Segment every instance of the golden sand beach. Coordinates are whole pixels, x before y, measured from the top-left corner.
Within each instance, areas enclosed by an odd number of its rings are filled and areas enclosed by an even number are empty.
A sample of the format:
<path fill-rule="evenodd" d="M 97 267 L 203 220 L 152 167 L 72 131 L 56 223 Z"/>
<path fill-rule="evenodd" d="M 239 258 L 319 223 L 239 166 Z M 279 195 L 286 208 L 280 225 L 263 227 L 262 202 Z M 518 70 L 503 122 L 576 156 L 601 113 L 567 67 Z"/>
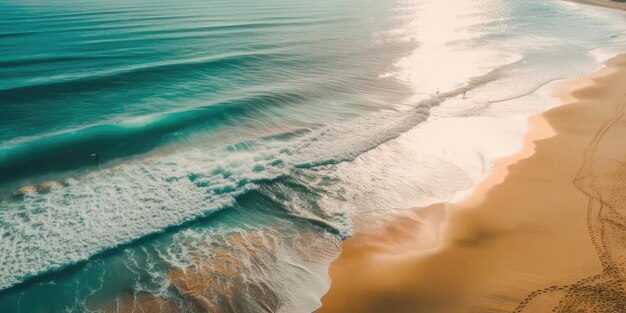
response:
<path fill-rule="evenodd" d="M 330 267 L 331 288 L 322 300 L 323 305 L 318 313 L 408 312 L 626 312 L 626 246 L 626 140 L 626 117 L 623 109 L 626 104 L 626 54 L 607 61 L 606 67 L 593 75 L 570 82 L 561 95 L 562 105 L 532 118 L 524 147 L 517 155 L 497 161 L 491 176 L 477 187 L 465 200 L 412 210 L 413 219 L 401 216 L 373 232 L 357 232 L 354 237 L 344 242 L 341 255 Z M 429 244 L 419 243 L 424 233 L 439 232 Z M 439 226 L 429 222 L 437 214 L 446 216 Z"/>

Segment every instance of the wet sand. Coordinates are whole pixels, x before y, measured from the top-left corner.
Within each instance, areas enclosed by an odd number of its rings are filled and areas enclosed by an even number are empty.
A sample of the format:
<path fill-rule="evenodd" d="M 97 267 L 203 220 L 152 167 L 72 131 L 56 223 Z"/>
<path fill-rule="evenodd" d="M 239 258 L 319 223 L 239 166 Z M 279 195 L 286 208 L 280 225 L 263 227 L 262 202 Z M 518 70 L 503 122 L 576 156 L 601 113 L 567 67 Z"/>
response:
<path fill-rule="evenodd" d="M 491 176 L 473 190 L 467 198 L 459 202 L 414 209 L 397 217 L 385 226 L 365 232 L 357 227 L 355 236 L 343 243 L 341 256 L 330 267 L 331 288 L 323 298 L 320 313 L 399 312 L 451 313 L 468 312 L 626 312 L 626 137 L 626 118 L 623 111 L 626 104 L 626 54 L 608 61 L 606 67 L 593 75 L 567 83 L 561 95 L 562 105 L 530 119 L 530 127 L 523 150 L 516 155 L 496 162 Z M 430 234 L 424 243 L 424 234 Z"/>
<path fill-rule="evenodd" d="M 116 302 L 108 303 L 104 308 L 105 313 L 180 313 L 181 311 L 177 306 L 177 305 L 169 301 L 153 297 L 149 295 L 139 295 L 125 294 Z"/>
<path fill-rule="evenodd" d="M 266 243 L 258 232 L 252 232 L 247 238 L 238 233 L 234 233 L 224 238 L 222 244 L 235 245 L 246 255 L 250 256 L 251 261 L 255 266 L 249 267 L 247 262 L 238 254 L 217 243 L 199 242 L 197 246 L 191 245 L 187 248 L 193 251 L 193 267 L 172 269 L 167 273 L 172 288 L 176 290 L 179 296 L 176 302 L 171 299 L 158 298 L 148 294 L 135 295 L 131 294 L 122 295 L 116 303 L 107 303 L 104 308 L 105 312 L 138 312 L 153 313 L 204 312 L 244 312 L 248 309 L 272 312 L 277 310 L 278 299 L 271 288 L 262 281 L 255 281 L 254 276 L 262 274 L 263 266 L 262 261 L 278 252 Z M 244 272 L 248 275 L 237 275 Z"/>
<path fill-rule="evenodd" d="M 311 276 L 294 274 L 295 272 L 306 273 L 312 269 L 291 254 L 295 250 L 297 255 L 305 255 L 304 251 L 310 249 L 317 251 L 319 259 L 326 241 L 320 241 L 320 234 L 312 231 L 301 231 L 296 234 L 278 233 L 266 229 L 243 232 L 234 232 L 223 235 L 216 234 L 206 239 L 196 238 L 185 242 L 185 249 L 190 253 L 188 266 L 169 269 L 167 273 L 170 293 L 157 296 L 145 292 L 128 290 L 127 293 L 117 296 L 115 300 L 102 303 L 93 303 L 93 307 L 108 313 L 123 313 L 128 312 L 153 313 L 252 312 L 297 312 L 302 304 L 308 305 L 308 309 L 302 309 L 301 312 L 311 311 L 315 309 L 322 292 L 322 288 L 313 293 L 302 292 L 298 284 L 294 284 L 292 280 L 305 280 Z M 276 276 L 276 271 L 284 272 L 283 280 Z M 275 237 L 283 234 L 287 237 Z M 292 296 L 287 294 L 293 291 Z M 326 255 L 327 260 L 332 259 Z"/>
<path fill-rule="evenodd" d="M 618 2 L 610 0 L 568 0 L 568 1 L 580 3 L 584 4 L 600 6 L 612 8 L 617 9 L 626 10 L 626 3 L 624 2 Z"/>

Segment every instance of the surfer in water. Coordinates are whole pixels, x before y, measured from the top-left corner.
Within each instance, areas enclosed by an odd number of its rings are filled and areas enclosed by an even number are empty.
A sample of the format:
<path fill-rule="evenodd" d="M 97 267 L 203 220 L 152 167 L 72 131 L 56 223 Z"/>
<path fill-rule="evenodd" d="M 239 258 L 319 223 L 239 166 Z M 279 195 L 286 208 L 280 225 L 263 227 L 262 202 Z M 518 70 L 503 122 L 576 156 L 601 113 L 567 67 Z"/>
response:
<path fill-rule="evenodd" d="M 92 153 L 94 154 L 91 154 L 91 157 L 95 159 L 97 167 L 99 167 L 100 158 L 99 157 L 96 153 Z"/>

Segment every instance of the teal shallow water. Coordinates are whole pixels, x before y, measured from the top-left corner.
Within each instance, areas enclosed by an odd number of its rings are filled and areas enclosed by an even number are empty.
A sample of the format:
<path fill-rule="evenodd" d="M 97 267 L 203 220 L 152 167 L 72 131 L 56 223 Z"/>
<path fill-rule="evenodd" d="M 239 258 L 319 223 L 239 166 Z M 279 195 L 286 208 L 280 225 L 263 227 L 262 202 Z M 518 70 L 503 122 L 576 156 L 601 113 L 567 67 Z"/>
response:
<path fill-rule="evenodd" d="M 400 1 L 130 1 L 3 1 L 0 8 L 0 144 L 0 312 L 84 312 L 119 306 L 127 298 L 156 297 L 189 312 L 199 300 L 186 296 L 166 275 L 172 271 L 201 267 L 218 281 L 203 293 L 214 310 L 245 312 L 310 312 L 316 308 L 329 283 L 325 269 L 339 251 L 338 242 L 349 236 L 358 219 L 447 197 L 468 186 L 487 171 L 491 159 L 514 148 L 526 115 L 543 109 L 536 99 L 517 101 L 549 82 L 596 69 L 597 56 L 624 48 L 624 16 L 619 13 L 554 1 L 459 1 L 451 5 L 432 0 Z M 21 196 L 16 191 L 22 186 L 32 186 L 37 192 Z M 101 165 L 97 168 L 91 153 L 100 155 Z"/>
<path fill-rule="evenodd" d="M 369 103 L 354 99 L 355 91 L 365 92 L 378 67 L 388 66 L 389 62 L 376 63 L 394 54 L 366 44 L 368 34 L 382 26 L 361 22 L 348 5 L 311 4 L 303 1 L 262 4 L 254 2 L 226 3 L 193 1 L 174 4 L 166 2 L 149 4 L 116 2 L 106 4 L 94 2 L 44 4 L 40 3 L 4 3 L 2 9 L 7 18 L 3 30 L 4 57 L 0 66 L 2 107 L 0 113 L 9 123 L 3 123 L 0 138 L 3 182 L 54 171 L 69 170 L 94 163 L 88 156 L 95 151 L 107 160 L 150 151 L 156 147 L 191 135 L 204 128 L 219 132 L 220 124 L 238 125 L 257 120 L 257 124 L 249 127 L 262 131 L 278 132 L 324 121 L 318 112 L 326 112 L 330 116 L 348 116 Z M 383 4 L 370 3 L 359 6 L 364 16 Z M 317 111 L 304 121 L 300 116 Z"/>

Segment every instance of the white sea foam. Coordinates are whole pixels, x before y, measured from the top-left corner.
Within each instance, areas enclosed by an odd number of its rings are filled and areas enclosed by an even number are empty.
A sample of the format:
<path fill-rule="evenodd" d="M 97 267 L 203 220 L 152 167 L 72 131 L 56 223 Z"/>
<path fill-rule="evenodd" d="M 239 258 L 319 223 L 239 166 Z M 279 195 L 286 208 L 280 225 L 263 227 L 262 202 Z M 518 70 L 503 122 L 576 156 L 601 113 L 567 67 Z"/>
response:
<path fill-rule="evenodd" d="M 521 147 L 529 117 L 558 105 L 559 101 L 553 97 L 554 88 L 562 80 L 598 69 L 600 61 L 625 48 L 622 31 L 615 27 L 613 18 L 604 16 L 605 12 L 575 11 L 570 18 L 575 22 L 587 21 L 589 26 L 601 28 L 608 33 L 615 31 L 619 35 L 606 37 L 603 42 L 610 47 L 595 51 L 591 38 L 583 33 L 572 43 L 563 41 L 558 34 L 540 29 L 535 33 L 513 34 L 499 41 L 463 51 L 456 51 L 454 40 L 448 45 L 433 39 L 434 45 L 424 48 L 432 52 L 420 51 L 424 46 L 418 47 L 415 53 L 395 63 L 397 72 L 381 74 L 380 78 L 396 77 L 418 90 L 433 94 L 437 86 L 445 86 L 449 89 L 439 89 L 442 96 L 450 95 L 450 89 L 460 88 L 442 103 L 429 109 L 428 120 L 401 133 L 398 138 L 387 141 L 360 155 L 353 161 L 315 169 L 318 175 L 325 175 L 341 181 L 335 190 L 345 201 L 329 198 L 324 201 L 327 210 L 350 212 L 353 220 L 368 213 L 386 215 L 391 208 L 405 208 L 428 205 L 432 203 L 462 198 L 469 190 L 488 175 L 495 160 L 516 153 Z M 468 83 L 473 74 L 490 78 L 478 85 Z M 432 64 L 427 56 L 431 52 L 433 56 L 448 56 L 454 59 L 443 57 Z M 446 63 L 451 65 L 447 71 L 460 77 L 440 74 Z M 412 31 L 395 31 L 392 37 L 407 36 Z M 465 70 L 455 72 L 457 64 Z M 379 129 L 385 131 L 388 127 L 380 125 Z M 463 60 L 473 64 L 461 64 Z M 490 69 L 492 74 L 485 74 Z M 369 135 L 366 129 L 364 135 Z"/>
<path fill-rule="evenodd" d="M 165 228 L 201 217 L 233 204 L 235 197 L 255 187 L 254 180 L 274 178 L 282 173 L 278 159 L 269 155 L 280 156 L 282 148 L 279 144 L 261 154 L 256 154 L 250 151 L 223 151 L 208 156 L 202 151 L 192 151 L 185 154 L 167 157 L 149 165 L 137 162 L 110 170 L 98 171 L 81 178 L 78 182 L 59 190 L 53 190 L 45 194 L 26 195 L 23 200 L 5 203 L 0 213 L 2 243 L 0 247 L 0 288 L 6 288 L 31 276 L 87 259 L 97 252 L 122 244 L 150 233 L 159 232 Z M 205 164 L 212 164 L 208 171 Z"/>

